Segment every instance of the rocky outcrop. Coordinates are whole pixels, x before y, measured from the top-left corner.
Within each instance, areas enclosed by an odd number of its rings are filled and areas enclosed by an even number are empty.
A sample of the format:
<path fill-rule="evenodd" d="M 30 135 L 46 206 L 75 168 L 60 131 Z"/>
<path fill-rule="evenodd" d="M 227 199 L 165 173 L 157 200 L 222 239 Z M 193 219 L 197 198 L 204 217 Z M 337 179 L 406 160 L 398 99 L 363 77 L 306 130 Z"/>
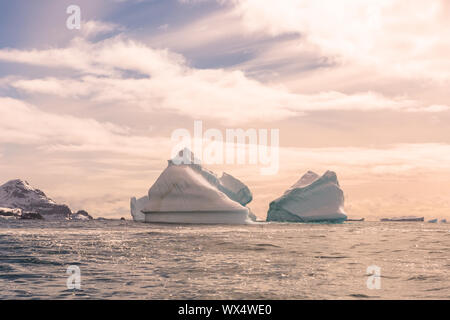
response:
<path fill-rule="evenodd" d="M 40 217 L 44 219 L 74 219 L 91 220 L 92 218 L 86 211 L 82 210 L 74 214 L 67 205 L 57 203 L 51 199 L 42 191 L 31 186 L 27 181 L 16 179 L 17 180 L 12 180 L 0 186 L 0 212 L 3 211 L 3 215 L 11 214 L 6 211 L 16 210 L 14 216 L 24 219 L 30 219 L 26 217 L 33 217 L 38 220 Z"/>
<path fill-rule="evenodd" d="M 18 180 L 12 180 L 0 186 L 0 206 L 13 209 L 16 208 L 23 210 L 21 211 L 34 212 L 46 217 L 63 218 L 69 218 L 72 212 L 68 206 L 63 204 L 58 204 L 46 196 L 45 193 L 38 189 L 31 187 L 29 183 L 25 181 L 17 179 Z"/>
<path fill-rule="evenodd" d="M 78 212 L 71 215 L 71 219 L 74 220 L 93 220 L 93 217 L 89 215 L 89 213 L 84 210 L 79 210 Z"/>
<path fill-rule="evenodd" d="M 19 218 L 21 219 L 28 220 L 42 220 L 44 219 L 42 215 L 38 213 L 34 212 L 22 212 L 22 213 Z"/>

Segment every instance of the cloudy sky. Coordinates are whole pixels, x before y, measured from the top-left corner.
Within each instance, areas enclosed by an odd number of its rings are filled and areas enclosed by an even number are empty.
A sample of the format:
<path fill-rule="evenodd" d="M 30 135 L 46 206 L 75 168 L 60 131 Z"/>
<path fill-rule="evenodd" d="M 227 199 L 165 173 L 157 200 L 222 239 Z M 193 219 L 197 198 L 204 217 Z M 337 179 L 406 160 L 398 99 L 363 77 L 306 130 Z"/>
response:
<path fill-rule="evenodd" d="M 69 204 L 73 210 L 84 208 L 95 216 L 114 217 L 129 216 L 129 196 L 143 196 L 165 167 L 173 144 L 171 133 L 180 127 L 193 131 L 194 120 L 202 120 L 204 128 L 280 129 L 280 167 L 277 175 L 261 175 L 258 165 L 210 165 L 217 174 L 225 170 L 248 184 L 256 197 L 250 206 L 260 218 L 265 218 L 269 203 L 310 169 L 322 174 L 327 169 L 336 171 L 346 196 L 346 209 L 350 216 L 371 218 L 396 215 L 423 215 L 427 217 L 450 217 L 450 3 L 445 0 L 289 0 L 91 0 L 1 1 L 0 8 L 0 181 L 21 178 L 40 188 L 57 201 Z M 81 8 L 81 29 L 68 30 L 66 8 L 73 3 Z"/>

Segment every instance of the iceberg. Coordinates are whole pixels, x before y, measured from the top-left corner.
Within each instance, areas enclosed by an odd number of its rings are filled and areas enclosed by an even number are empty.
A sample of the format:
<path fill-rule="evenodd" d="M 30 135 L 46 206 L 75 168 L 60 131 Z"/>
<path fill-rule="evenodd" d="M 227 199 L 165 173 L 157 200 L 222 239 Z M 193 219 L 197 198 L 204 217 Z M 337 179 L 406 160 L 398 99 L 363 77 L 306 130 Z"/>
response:
<path fill-rule="evenodd" d="M 202 167 L 199 160 L 194 157 L 190 150 L 184 149 L 173 159 L 168 161 L 168 166 L 161 174 L 148 192 L 148 196 L 137 199 L 133 197 L 130 202 L 131 214 L 134 221 L 166 223 L 222 224 L 244 224 L 249 222 L 249 209 L 244 206 L 252 200 L 252 195 L 248 187 L 237 179 L 225 172 L 220 179 L 212 172 Z"/>
<path fill-rule="evenodd" d="M 279 198 L 271 202 L 267 216 L 267 221 L 289 222 L 340 222 L 345 221 L 347 217 L 343 210 L 344 204 L 344 194 L 338 183 L 336 172 L 328 171 L 321 176 L 311 171 L 306 172 L 299 181 L 292 186 Z"/>
<path fill-rule="evenodd" d="M 257 217 L 252 211 L 249 207 L 249 211 L 248 218 L 253 222 L 257 222 L 258 218 Z"/>
<path fill-rule="evenodd" d="M 227 195 L 231 199 L 239 203 L 244 206 L 252 201 L 253 197 L 251 192 L 248 187 L 239 180 L 228 174 L 224 172 L 222 176 L 219 180 L 219 189 Z"/>
<path fill-rule="evenodd" d="M 149 200 L 148 196 L 145 196 L 138 199 L 135 198 L 137 197 L 132 197 L 130 201 L 130 205 L 131 213 L 133 220 L 139 222 L 145 222 L 145 216 L 142 212 L 142 211 L 148 202 Z"/>
<path fill-rule="evenodd" d="M 388 222 L 422 222 L 424 221 L 424 217 L 406 216 L 401 217 L 385 218 L 384 218 L 379 221 Z"/>
<path fill-rule="evenodd" d="M 244 206 L 251 202 L 253 198 L 252 193 L 246 185 L 231 175 L 226 173 L 221 174 L 223 175 L 219 179 L 215 173 L 202 167 L 199 159 L 195 158 L 193 154 L 189 149 L 185 148 L 179 152 L 177 156 L 173 159 L 168 161 L 169 167 L 173 165 L 182 165 L 191 168 L 196 174 L 200 175 L 202 180 L 206 180 L 209 184 L 232 200 Z M 135 196 L 130 199 L 130 210 L 134 221 L 141 222 L 145 222 L 145 215 L 142 211 L 150 201 L 149 196 L 144 196 L 138 199 Z"/>

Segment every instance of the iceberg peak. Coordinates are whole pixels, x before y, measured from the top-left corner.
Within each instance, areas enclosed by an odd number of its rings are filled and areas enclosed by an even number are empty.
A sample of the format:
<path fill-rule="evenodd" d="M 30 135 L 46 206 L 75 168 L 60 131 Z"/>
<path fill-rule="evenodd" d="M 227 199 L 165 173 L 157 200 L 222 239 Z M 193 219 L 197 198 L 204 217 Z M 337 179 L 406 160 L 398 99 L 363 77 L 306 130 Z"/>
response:
<path fill-rule="evenodd" d="M 183 148 L 185 149 L 180 150 L 175 157 L 170 160 L 168 160 L 168 165 L 195 165 L 200 166 L 201 164 L 201 160 L 195 157 L 194 153 L 188 148 Z"/>

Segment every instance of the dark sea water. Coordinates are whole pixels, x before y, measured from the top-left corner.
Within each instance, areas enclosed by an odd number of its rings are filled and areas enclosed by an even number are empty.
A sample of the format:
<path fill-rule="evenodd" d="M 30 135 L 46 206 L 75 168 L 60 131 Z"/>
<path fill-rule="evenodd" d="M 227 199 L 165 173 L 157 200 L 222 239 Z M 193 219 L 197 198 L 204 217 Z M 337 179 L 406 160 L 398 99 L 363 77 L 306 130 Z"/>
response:
<path fill-rule="evenodd" d="M 243 226 L 154 225 L 123 221 L 71 221 L 53 222 L 0 220 L 0 299 L 247 299 L 450 299 L 450 224 L 379 222 L 349 222 L 335 225 L 313 224 L 287 224 L 265 223 Z M 81 273 L 81 290 L 67 289 L 67 268 L 72 265 L 78 266 Z M 380 289 L 367 289 L 368 266 L 380 267 Z"/>

